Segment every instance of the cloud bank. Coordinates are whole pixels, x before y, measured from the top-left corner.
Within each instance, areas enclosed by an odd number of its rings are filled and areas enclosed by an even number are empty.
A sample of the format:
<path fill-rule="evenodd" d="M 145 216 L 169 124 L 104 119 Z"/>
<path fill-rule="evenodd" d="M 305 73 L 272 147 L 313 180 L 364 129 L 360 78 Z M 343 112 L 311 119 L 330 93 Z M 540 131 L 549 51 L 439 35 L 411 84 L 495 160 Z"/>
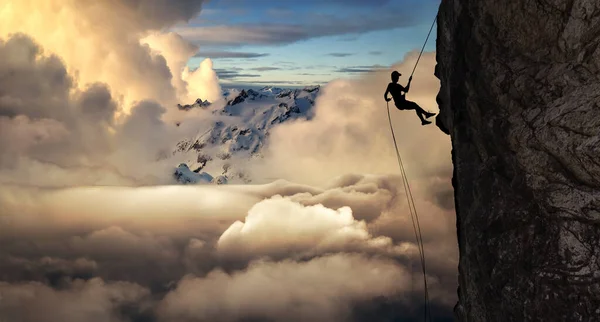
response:
<path fill-rule="evenodd" d="M 220 271 L 213 271 L 204 278 L 185 278 L 179 282 L 176 289 L 165 298 L 160 309 L 160 316 L 173 321 L 215 320 L 224 321 L 238 321 L 245 318 L 253 318 L 259 320 L 294 321 L 342 321 L 351 318 L 348 303 L 373 297 L 391 295 L 410 288 L 407 282 L 409 275 L 402 267 L 391 261 L 381 260 L 370 260 L 358 255 L 332 255 L 301 263 L 288 260 L 279 262 L 254 262 L 246 271 L 230 275 Z M 404 281 L 395 284 L 388 281 Z"/>
<path fill-rule="evenodd" d="M 351 176 L 332 184 L 338 188 L 322 189 L 283 182 L 267 185 L 218 187 L 83 188 L 40 190 L 3 188 L 0 193 L 4 207 L 0 212 L 0 279 L 0 317 L 21 321 L 90 321 L 99 314 L 109 321 L 237 321 L 247 319 L 286 321 L 314 320 L 319 321 L 356 319 L 355 305 L 364 305 L 385 297 L 403 309 L 396 317 L 410 320 L 418 316 L 422 292 L 418 270 L 418 255 L 410 230 L 402 229 L 403 223 L 397 221 L 386 224 L 395 234 L 385 235 L 378 232 L 377 222 L 389 212 L 402 207 L 402 201 L 391 202 L 365 220 L 355 218 L 353 207 L 330 208 L 322 205 L 340 203 L 340 199 L 353 200 L 352 191 L 371 186 L 371 193 L 363 199 L 369 205 L 390 192 L 381 184 L 388 178 Z M 434 304 L 446 308 L 452 305 L 455 260 L 443 252 L 429 254 L 430 290 Z M 440 248 L 451 239 L 449 234 L 426 241 L 427 249 Z M 377 316 L 379 310 L 366 310 Z M 45 316 L 38 312 L 50 310 Z"/>
<path fill-rule="evenodd" d="M 171 105 L 182 100 L 216 97 L 220 91 L 211 60 L 206 60 L 193 72 L 183 63 L 198 50 L 177 35 L 160 31 L 196 15 L 203 1 L 143 1 L 123 0 L 38 2 L 26 0 L 5 2 L 0 7 L 0 189 L 0 321 L 98 321 L 125 322 L 154 321 L 351 321 L 368 316 L 370 321 L 417 320 L 423 292 L 419 275 L 420 267 L 405 200 L 396 169 L 381 97 L 389 76 L 385 73 L 372 73 L 355 80 L 339 80 L 327 86 L 318 101 L 314 119 L 283 125 L 272 134 L 264 159 L 246 164 L 257 178 L 275 177 L 285 179 L 261 185 L 208 187 L 172 186 L 170 153 L 174 139 L 186 136 L 172 122 L 182 116 Z M 422 128 L 411 113 L 392 111 L 401 140 L 401 145 L 420 211 L 427 255 L 431 298 L 438 317 L 447 319 L 455 298 L 456 256 L 449 164 L 449 143 L 430 128 Z M 432 110 L 438 84 L 425 73 L 416 75 L 410 97 Z M 433 71 L 433 55 L 429 54 L 420 62 L 422 70 Z M 415 59 L 411 54 L 397 67 L 406 71 Z M 206 114 L 186 114 L 201 123 Z"/>

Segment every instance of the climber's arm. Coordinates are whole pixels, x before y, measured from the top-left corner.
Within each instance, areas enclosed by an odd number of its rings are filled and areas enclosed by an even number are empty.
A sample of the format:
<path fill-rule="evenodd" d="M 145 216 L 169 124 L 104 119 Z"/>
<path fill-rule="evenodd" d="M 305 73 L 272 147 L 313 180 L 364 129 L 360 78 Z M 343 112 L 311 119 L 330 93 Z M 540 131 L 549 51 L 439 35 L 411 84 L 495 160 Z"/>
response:
<path fill-rule="evenodd" d="M 392 83 L 388 84 L 387 88 L 384 94 L 384 98 L 387 102 L 391 101 L 391 98 L 388 98 L 388 93 L 390 93 L 390 90 L 391 84 Z"/>
<path fill-rule="evenodd" d="M 404 88 L 403 89 L 406 94 L 409 90 L 412 79 L 412 75 L 409 79 L 407 86 Z"/>

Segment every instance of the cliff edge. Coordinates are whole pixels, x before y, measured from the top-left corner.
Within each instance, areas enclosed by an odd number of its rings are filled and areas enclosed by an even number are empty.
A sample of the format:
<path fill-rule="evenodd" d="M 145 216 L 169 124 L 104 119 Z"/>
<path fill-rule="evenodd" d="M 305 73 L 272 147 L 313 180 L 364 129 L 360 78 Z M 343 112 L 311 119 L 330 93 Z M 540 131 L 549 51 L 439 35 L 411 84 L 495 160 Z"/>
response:
<path fill-rule="evenodd" d="M 453 148 L 454 179 L 460 259 L 459 266 L 459 301 L 454 310 L 460 321 L 600 321 L 600 2 L 592 0 L 443 0 L 438 15 L 437 65 L 435 74 L 440 80 L 438 127 L 451 136 Z"/>

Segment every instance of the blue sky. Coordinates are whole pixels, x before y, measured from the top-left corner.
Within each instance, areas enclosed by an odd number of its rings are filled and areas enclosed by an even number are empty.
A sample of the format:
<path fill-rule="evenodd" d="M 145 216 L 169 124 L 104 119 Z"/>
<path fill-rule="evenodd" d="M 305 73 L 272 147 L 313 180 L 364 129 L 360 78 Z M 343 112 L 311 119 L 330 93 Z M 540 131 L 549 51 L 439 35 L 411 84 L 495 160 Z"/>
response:
<path fill-rule="evenodd" d="M 205 56 L 211 58 L 223 85 L 243 86 L 248 85 L 302 86 L 325 83 L 338 77 L 351 77 L 361 72 L 382 66 L 386 67 L 401 60 L 409 50 L 420 50 L 438 9 L 440 0 L 307 0 L 301 1 L 269 0 L 211 0 L 203 8 L 202 13 L 188 24 L 174 28 L 181 36 L 201 47 L 197 57 L 190 60 L 190 67 L 196 67 Z M 435 50 L 435 26 L 425 50 Z"/>

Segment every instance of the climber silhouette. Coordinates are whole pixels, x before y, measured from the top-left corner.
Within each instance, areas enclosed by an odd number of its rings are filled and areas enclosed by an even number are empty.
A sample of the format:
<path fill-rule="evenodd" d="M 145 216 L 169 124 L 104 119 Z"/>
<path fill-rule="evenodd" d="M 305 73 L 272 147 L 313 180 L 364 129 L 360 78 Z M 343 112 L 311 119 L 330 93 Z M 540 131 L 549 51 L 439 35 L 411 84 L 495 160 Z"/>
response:
<path fill-rule="evenodd" d="M 384 97 L 387 102 L 391 101 L 391 98 L 388 98 L 388 92 L 392 95 L 396 107 L 400 110 L 415 110 L 417 115 L 420 119 L 423 126 L 432 123 L 424 118 L 429 118 L 435 115 L 435 113 L 431 113 L 424 110 L 416 103 L 411 101 L 406 100 L 405 95 L 409 90 L 412 77 L 412 75 L 409 79 L 407 86 L 405 87 L 399 84 L 398 85 L 399 77 L 402 75 L 398 72 L 394 70 L 391 74 L 392 82 L 388 84 Z"/>

